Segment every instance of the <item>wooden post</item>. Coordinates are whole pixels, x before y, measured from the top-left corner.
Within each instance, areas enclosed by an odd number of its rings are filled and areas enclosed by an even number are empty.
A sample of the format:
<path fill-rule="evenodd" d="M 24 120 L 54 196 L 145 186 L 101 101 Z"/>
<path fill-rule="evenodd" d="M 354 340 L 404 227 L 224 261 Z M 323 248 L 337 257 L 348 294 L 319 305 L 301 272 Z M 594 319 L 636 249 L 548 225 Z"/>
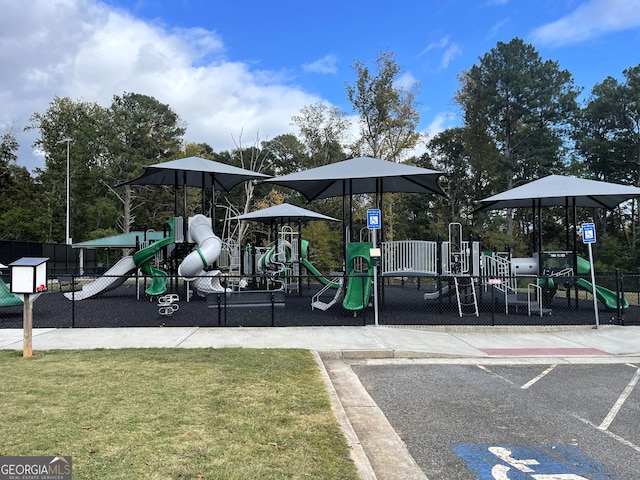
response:
<path fill-rule="evenodd" d="M 33 312 L 32 303 L 29 297 L 29 294 L 24 294 L 23 297 L 24 300 L 23 305 L 23 357 L 27 358 L 32 356 L 32 322 Z"/>

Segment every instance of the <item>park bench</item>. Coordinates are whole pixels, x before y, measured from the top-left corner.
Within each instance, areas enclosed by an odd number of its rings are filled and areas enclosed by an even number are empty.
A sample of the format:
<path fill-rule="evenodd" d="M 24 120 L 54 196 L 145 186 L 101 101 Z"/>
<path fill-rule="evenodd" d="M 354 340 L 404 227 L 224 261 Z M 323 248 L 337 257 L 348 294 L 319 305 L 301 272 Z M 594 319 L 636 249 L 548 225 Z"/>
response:
<path fill-rule="evenodd" d="M 207 295 L 207 304 L 208 308 L 216 308 L 218 311 L 218 325 L 221 325 L 223 312 L 224 314 L 224 323 L 226 326 L 226 308 L 262 308 L 269 307 L 271 310 L 271 326 L 275 326 L 275 307 L 285 307 L 285 292 L 281 290 L 275 291 L 244 291 L 225 293 L 211 293 Z"/>

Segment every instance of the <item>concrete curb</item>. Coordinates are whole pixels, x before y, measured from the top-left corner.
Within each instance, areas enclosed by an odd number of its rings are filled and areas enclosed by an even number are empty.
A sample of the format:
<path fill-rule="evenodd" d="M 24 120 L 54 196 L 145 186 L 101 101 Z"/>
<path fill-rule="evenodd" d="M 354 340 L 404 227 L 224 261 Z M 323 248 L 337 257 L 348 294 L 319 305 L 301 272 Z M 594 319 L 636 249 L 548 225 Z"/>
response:
<path fill-rule="evenodd" d="M 391 359 L 399 359 L 436 358 L 448 359 L 467 358 L 482 358 L 488 356 L 485 354 L 475 356 L 467 354 L 466 355 L 406 350 L 397 350 L 384 348 L 373 350 L 322 350 L 318 352 L 324 360 L 340 360 L 344 361 L 357 360 L 371 360 L 376 359 L 380 360 Z"/>
<path fill-rule="evenodd" d="M 395 431 L 384 414 L 370 396 L 349 364 L 339 359 L 322 359 L 325 369 L 330 372 L 329 377 L 336 394 L 353 430 L 357 436 L 372 468 L 374 468 L 376 480 L 428 480 L 409 452 L 405 444 Z"/>
<path fill-rule="evenodd" d="M 447 333 L 544 333 L 567 332 L 586 330 L 594 330 L 594 325 L 542 325 L 538 326 L 534 325 L 529 326 L 527 325 L 461 325 L 380 325 L 379 327 L 394 329 L 410 329 L 424 331 L 429 331 Z M 599 327 L 600 330 L 621 327 L 618 325 L 610 325 L 606 324 Z"/>
<path fill-rule="evenodd" d="M 351 458 L 357 468 L 361 480 L 378 480 L 372 468 L 368 458 L 356 433 L 345 411 L 328 373 L 324 363 L 319 353 L 315 351 L 311 351 L 319 370 L 321 376 L 327 388 L 331 403 L 331 407 L 351 450 Z"/>

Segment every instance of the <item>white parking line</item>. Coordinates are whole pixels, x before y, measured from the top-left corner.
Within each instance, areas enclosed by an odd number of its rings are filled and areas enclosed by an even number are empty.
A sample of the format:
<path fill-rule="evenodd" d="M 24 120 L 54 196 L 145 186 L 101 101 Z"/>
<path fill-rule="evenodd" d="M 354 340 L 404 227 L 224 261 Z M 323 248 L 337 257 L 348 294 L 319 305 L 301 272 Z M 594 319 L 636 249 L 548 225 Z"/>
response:
<path fill-rule="evenodd" d="M 607 430 L 603 430 L 603 433 L 614 439 L 620 443 L 627 446 L 631 448 L 640 454 L 640 446 L 636 445 L 622 437 L 611 432 Z M 587 420 L 576 415 L 574 415 L 574 419 L 575 418 L 592 427 L 599 429 L 599 427 L 591 422 Z"/>
<path fill-rule="evenodd" d="M 553 364 L 548 368 L 537 376 L 532 379 L 528 382 L 519 388 L 526 390 L 537 382 L 553 370 L 557 365 L 558 364 Z"/>
<path fill-rule="evenodd" d="M 633 390 L 635 386 L 640 378 L 640 369 L 637 369 L 635 374 L 615 403 L 607 415 L 598 428 L 601 430 L 607 430 L 610 425 L 613 421 L 626 400 Z"/>
<path fill-rule="evenodd" d="M 488 368 L 482 365 L 478 364 L 476 366 L 480 369 L 486 372 L 499 378 L 507 383 L 511 385 L 516 385 L 512 381 L 492 371 Z"/>

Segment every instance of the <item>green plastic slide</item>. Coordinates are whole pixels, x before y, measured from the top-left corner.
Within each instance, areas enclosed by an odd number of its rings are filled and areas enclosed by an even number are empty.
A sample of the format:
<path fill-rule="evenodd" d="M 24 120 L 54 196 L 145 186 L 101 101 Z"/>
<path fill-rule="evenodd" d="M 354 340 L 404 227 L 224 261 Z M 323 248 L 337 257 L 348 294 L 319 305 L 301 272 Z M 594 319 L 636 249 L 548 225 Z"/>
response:
<path fill-rule="evenodd" d="M 357 311 L 364 309 L 369 303 L 373 273 L 373 267 L 370 260 L 370 250 L 373 244 L 369 242 L 352 242 L 347 244 L 347 268 L 348 284 L 343 302 L 343 306 L 346 310 Z M 363 263 L 363 268 L 357 271 L 354 264 L 359 258 Z"/>
<path fill-rule="evenodd" d="M 324 285 L 336 289 L 340 287 L 340 282 L 335 282 L 323 276 L 321 272 L 306 258 L 308 250 L 309 242 L 306 240 L 301 240 L 301 264 L 314 276 Z"/>
<path fill-rule="evenodd" d="M 23 301 L 18 297 L 12 293 L 11 293 L 9 288 L 5 282 L 0 278 L 0 307 L 20 306 L 23 305 Z"/>
<path fill-rule="evenodd" d="M 612 310 L 617 310 L 617 297 L 616 293 L 608 289 L 598 285 L 596 285 L 596 298 L 604 304 L 607 309 Z M 593 292 L 592 284 L 586 280 L 578 277 L 577 285 L 581 288 L 589 292 L 589 293 Z M 628 308 L 629 305 L 627 299 L 621 299 L 622 301 L 621 307 L 624 309 Z"/>
<path fill-rule="evenodd" d="M 152 277 L 151 285 L 144 292 L 150 296 L 163 295 L 166 291 L 166 286 L 168 282 L 168 277 L 166 272 L 156 268 L 151 265 L 151 261 L 160 250 L 167 245 L 174 243 L 174 237 L 171 235 L 153 243 L 150 245 L 134 253 L 133 260 L 135 264 L 144 274 Z"/>
<path fill-rule="evenodd" d="M 602 286 L 596 285 L 596 298 L 605 305 L 606 308 L 610 310 L 617 310 L 617 293 Z M 590 274 L 590 262 L 584 258 L 577 256 L 577 269 L 579 275 L 585 275 Z M 581 278 L 577 279 L 577 285 L 590 293 L 594 291 L 591 282 Z M 621 299 L 622 301 L 621 307 L 626 310 L 629 305 L 627 299 Z"/>
<path fill-rule="evenodd" d="M 323 276 L 321 272 L 311 263 L 305 258 L 301 259 L 301 263 L 311 274 L 317 278 L 320 283 L 331 288 L 339 288 L 340 284 L 339 282 L 335 282 Z"/>

